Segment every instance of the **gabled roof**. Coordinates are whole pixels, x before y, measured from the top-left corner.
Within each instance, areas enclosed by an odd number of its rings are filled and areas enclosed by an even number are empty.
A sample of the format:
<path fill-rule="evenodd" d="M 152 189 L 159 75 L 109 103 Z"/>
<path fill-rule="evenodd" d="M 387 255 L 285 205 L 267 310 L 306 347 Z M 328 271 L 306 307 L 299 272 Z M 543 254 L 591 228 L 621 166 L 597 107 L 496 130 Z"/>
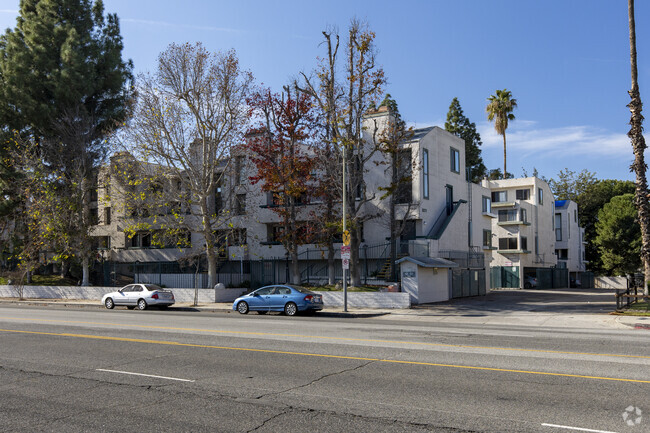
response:
<path fill-rule="evenodd" d="M 396 265 L 397 264 L 407 261 L 417 264 L 419 266 L 429 268 L 456 268 L 459 266 L 457 263 L 444 259 L 440 258 L 426 257 L 413 257 L 407 256 L 396 261 Z"/>
<path fill-rule="evenodd" d="M 410 140 L 418 140 L 425 136 L 426 135 L 432 130 L 436 127 L 432 126 L 430 127 L 415 129 L 413 132 L 413 134 L 411 138 L 410 136 Z"/>

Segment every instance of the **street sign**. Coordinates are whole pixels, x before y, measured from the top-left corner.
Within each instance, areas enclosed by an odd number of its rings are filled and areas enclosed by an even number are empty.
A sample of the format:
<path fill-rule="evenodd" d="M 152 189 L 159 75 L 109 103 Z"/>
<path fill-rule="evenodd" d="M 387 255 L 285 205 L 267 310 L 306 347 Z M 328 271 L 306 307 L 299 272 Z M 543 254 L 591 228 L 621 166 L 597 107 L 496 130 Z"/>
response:
<path fill-rule="evenodd" d="M 349 246 L 350 244 L 350 234 L 348 230 L 345 230 L 343 233 L 342 238 L 344 246 Z"/>
<path fill-rule="evenodd" d="M 341 246 L 341 252 L 342 266 L 344 270 L 349 269 L 350 253 L 350 246 L 343 245 L 345 246 Z"/>

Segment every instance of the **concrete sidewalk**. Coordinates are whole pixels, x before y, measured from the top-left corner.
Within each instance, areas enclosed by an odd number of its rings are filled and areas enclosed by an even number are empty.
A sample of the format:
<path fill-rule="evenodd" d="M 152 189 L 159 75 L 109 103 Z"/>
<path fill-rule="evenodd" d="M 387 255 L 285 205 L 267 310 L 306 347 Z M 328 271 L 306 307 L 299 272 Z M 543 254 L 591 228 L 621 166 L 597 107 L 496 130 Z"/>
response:
<path fill-rule="evenodd" d="M 577 301 L 575 292 L 542 293 L 538 291 L 531 294 L 524 291 L 510 292 L 492 292 L 486 296 L 458 299 L 443 303 L 416 306 L 411 309 L 371 309 L 349 308 L 346 313 L 342 307 L 327 307 L 316 315 L 323 317 L 364 318 L 418 322 L 452 324 L 456 323 L 491 326 L 510 326 L 556 328 L 611 329 L 628 329 L 650 330 L 650 317 L 623 316 L 610 314 L 614 309 L 611 301 L 599 302 L 600 293 L 586 292 L 578 294 L 583 303 Z M 30 299 L 22 300 L 15 298 L 0 298 L 0 304 L 22 304 L 26 305 L 105 309 L 99 300 Z M 167 311 L 190 311 L 235 314 L 230 303 L 201 303 L 195 306 L 188 302 L 175 304 Z"/>

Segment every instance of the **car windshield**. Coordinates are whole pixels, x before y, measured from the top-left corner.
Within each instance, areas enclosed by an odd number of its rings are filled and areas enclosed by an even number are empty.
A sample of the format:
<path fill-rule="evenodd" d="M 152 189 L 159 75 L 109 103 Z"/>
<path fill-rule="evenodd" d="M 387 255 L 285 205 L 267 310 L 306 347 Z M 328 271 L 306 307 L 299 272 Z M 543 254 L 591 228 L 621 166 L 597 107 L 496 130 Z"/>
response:
<path fill-rule="evenodd" d="M 163 289 L 159 286 L 152 284 L 148 284 L 144 285 L 147 290 L 150 291 L 162 290 Z"/>

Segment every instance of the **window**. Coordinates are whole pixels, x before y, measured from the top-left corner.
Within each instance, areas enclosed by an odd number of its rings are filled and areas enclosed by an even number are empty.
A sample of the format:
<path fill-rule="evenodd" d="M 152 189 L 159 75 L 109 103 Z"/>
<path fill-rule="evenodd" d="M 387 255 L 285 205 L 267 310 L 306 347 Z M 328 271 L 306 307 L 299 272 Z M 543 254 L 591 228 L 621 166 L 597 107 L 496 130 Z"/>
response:
<path fill-rule="evenodd" d="M 246 213 L 246 194 L 237 194 L 235 198 L 235 202 L 234 211 L 235 215 L 245 215 Z"/>
<path fill-rule="evenodd" d="M 507 191 L 495 191 L 491 193 L 492 202 L 496 203 L 507 202 Z"/>
<path fill-rule="evenodd" d="M 492 234 L 490 230 L 483 230 L 483 247 L 486 248 L 491 248 L 491 242 Z"/>
<path fill-rule="evenodd" d="M 131 239 L 131 248 L 151 248 L 151 233 L 147 232 L 137 232 Z"/>
<path fill-rule="evenodd" d="M 428 150 L 424 148 L 423 153 L 423 195 L 424 199 L 429 199 L 429 161 Z"/>
<path fill-rule="evenodd" d="M 499 210 L 498 213 L 498 221 L 501 222 L 510 222 L 517 221 L 518 216 L 518 212 L 514 209 L 509 209 L 511 210 Z"/>
<path fill-rule="evenodd" d="M 233 229 L 230 236 L 228 238 L 228 245 L 240 246 L 241 245 L 246 245 L 247 241 L 247 236 L 245 228 L 240 228 L 238 229 Z"/>
<path fill-rule="evenodd" d="M 451 171 L 456 173 L 460 173 L 460 158 L 458 149 L 450 148 L 450 167 Z"/>
<path fill-rule="evenodd" d="M 97 225 L 99 222 L 99 216 L 98 209 L 96 208 L 91 208 L 89 218 L 90 216 L 90 221 L 89 221 L 91 225 Z"/>
<path fill-rule="evenodd" d="M 246 170 L 245 157 L 243 156 L 236 156 L 235 158 L 234 177 L 236 185 L 241 185 L 245 183 L 246 174 Z"/>
<path fill-rule="evenodd" d="M 568 260 L 568 249 L 559 249 L 555 251 L 558 257 L 558 259 L 563 260 Z"/>
<path fill-rule="evenodd" d="M 555 227 L 556 241 L 562 241 L 562 221 L 561 214 L 556 212 L 555 217 Z"/>
<path fill-rule="evenodd" d="M 490 197 L 484 196 L 482 198 L 482 212 L 485 213 L 491 213 L 491 201 Z"/>
<path fill-rule="evenodd" d="M 110 225 L 111 223 L 111 208 L 109 207 L 105 207 L 104 210 L 104 224 L 106 225 Z"/>
<path fill-rule="evenodd" d="M 577 222 L 577 210 L 574 210 L 574 222 Z"/>
<path fill-rule="evenodd" d="M 215 213 L 219 213 L 222 209 L 223 208 L 222 189 L 221 178 L 217 180 L 215 180 L 214 195 L 214 205 Z"/>
<path fill-rule="evenodd" d="M 527 245 L 527 237 L 523 237 L 523 235 L 520 240 L 520 249 L 526 251 L 528 250 Z"/>
<path fill-rule="evenodd" d="M 520 221 L 525 222 L 527 222 L 527 213 L 526 209 L 522 209 L 524 208 L 520 209 Z"/>
<path fill-rule="evenodd" d="M 499 250 L 517 250 L 517 240 L 516 236 L 511 238 L 499 238 Z"/>
<path fill-rule="evenodd" d="M 538 188 L 538 201 L 540 205 L 543 205 L 543 190 L 542 188 Z"/>
<path fill-rule="evenodd" d="M 97 249 L 110 249 L 110 236 L 99 236 L 97 237 L 93 237 L 92 239 L 94 248 Z"/>
<path fill-rule="evenodd" d="M 530 196 L 530 190 L 528 189 L 520 189 L 516 190 L 516 199 L 519 200 L 529 200 Z"/>
<path fill-rule="evenodd" d="M 453 187 L 450 185 L 446 185 L 446 207 L 447 215 L 451 215 L 451 214 L 453 210 Z"/>
<path fill-rule="evenodd" d="M 405 203 L 412 203 L 412 173 L 411 152 L 410 148 L 405 150 L 401 150 L 397 155 L 398 173 L 398 181 L 396 193 L 396 203 L 400 204 Z"/>
<path fill-rule="evenodd" d="M 279 224 L 267 224 L 267 243 L 279 243 L 282 241 L 283 231 L 283 227 Z"/>

